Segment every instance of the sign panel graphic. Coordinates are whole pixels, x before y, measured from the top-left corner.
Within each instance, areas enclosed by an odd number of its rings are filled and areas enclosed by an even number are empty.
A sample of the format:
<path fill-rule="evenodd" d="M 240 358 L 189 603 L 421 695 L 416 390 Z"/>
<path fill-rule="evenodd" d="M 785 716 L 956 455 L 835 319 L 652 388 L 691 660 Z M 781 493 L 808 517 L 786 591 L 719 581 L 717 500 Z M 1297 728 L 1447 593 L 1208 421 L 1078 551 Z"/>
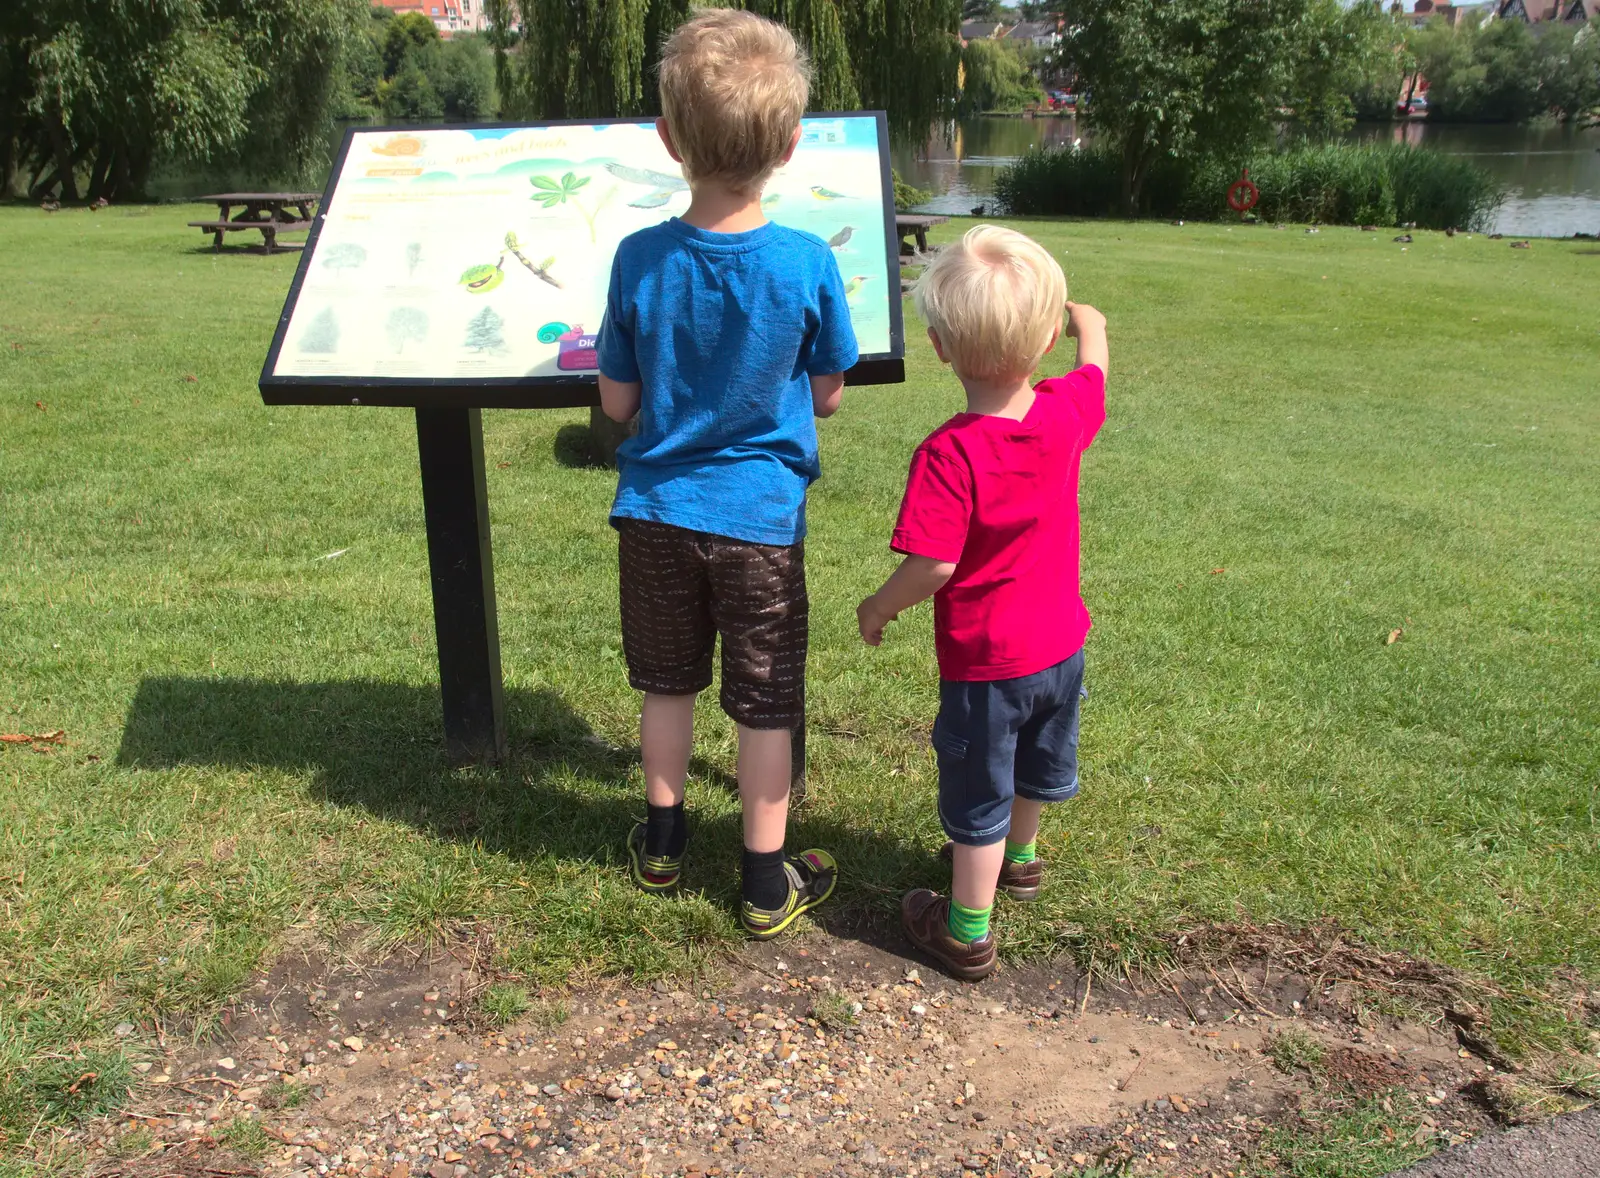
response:
<path fill-rule="evenodd" d="M 601 326 L 613 254 L 621 237 L 686 210 L 689 188 L 649 121 L 350 130 L 279 327 L 261 384 L 270 401 L 299 401 L 286 386 L 353 387 L 565 384 L 596 373 L 595 336 Z M 868 113 L 807 117 L 794 159 L 768 182 L 762 203 L 769 219 L 814 234 L 829 244 L 841 270 L 863 359 L 903 356 L 897 251 L 884 122 Z"/>

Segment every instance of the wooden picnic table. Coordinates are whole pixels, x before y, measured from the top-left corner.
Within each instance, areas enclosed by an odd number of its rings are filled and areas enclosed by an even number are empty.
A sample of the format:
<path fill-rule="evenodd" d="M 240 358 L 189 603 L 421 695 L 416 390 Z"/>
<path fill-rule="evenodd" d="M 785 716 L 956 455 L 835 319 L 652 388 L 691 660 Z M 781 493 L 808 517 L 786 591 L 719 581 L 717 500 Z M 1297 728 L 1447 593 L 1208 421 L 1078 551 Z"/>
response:
<path fill-rule="evenodd" d="M 320 193 L 271 192 L 216 193 L 197 199 L 214 202 L 219 206 L 219 217 L 214 220 L 190 222 L 190 226 L 213 234 L 214 249 L 221 251 L 226 233 L 257 229 L 264 236 L 264 253 L 304 249 L 304 242 L 278 242 L 277 234 L 281 232 L 303 231 L 310 228 Z M 239 213 L 230 217 L 236 207 Z"/>
<path fill-rule="evenodd" d="M 915 256 L 928 251 L 927 232 L 929 228 L 949 222 L 949 218 L 945 216 L 914 214 L 896 214 L 896 227 L 900 241 L 899 252 L 902 256 Z M 915 237 L 915 246 L 906 240 L 908 236 Z"/>

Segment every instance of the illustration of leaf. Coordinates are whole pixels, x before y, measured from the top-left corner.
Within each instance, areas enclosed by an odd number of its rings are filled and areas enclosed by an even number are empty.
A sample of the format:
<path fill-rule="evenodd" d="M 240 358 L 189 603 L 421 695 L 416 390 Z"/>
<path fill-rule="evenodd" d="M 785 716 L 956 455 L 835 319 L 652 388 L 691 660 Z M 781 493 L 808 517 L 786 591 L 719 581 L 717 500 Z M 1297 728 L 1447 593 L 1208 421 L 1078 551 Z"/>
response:
<path fill-rule="evenodd" d="M 461 275 L 459 282 L 473 293 L 485 293 L 499 285 L 504 276 L 501 266 L 479 265 L 470 268 Z"/>
<path fill-rule="evenodd" d="M 566 191 L 570 191 L 576 187 L 576 182 L 577 178 L 574 172 L 569 171 L 561 177 L 560 187 Z"/>
<path fill-rule="evenodd" d="M 552 267 L 556 259 L 553 255 L 545 259 L 537 269 L 543 270 L 547 270 Z"/>
<path fill-rule="evenodd" d="M 569 192 L 575 192 L 585 186 L 590 182 L 591 177 L 585 177 L 581 178 L 575 178 L 569 187 Z"/>
<path fill-rule="evenodd" d="M 549 177 L 540 175 L 530 177 L 530 181 L 533 186 L 540 189 L 548 191 L 559 191 L 561 187 L 558 183 Z"/>

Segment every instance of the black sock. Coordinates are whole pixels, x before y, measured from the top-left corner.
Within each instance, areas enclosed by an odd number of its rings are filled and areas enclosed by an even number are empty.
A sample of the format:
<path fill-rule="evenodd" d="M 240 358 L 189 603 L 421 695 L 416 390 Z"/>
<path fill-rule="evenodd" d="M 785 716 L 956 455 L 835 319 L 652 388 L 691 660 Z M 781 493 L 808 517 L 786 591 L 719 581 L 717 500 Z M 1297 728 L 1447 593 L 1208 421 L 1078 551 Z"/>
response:
<path fill-rule="evenodd" d="M 770 852 L 753 852 L 747 848 L 742 852 L 743 899 L 758 908 L 769 910 L 781 909 L 787 901 L 790 884 L 784 867 L 785 851 L 781 848 Z"/>
<path fill-rule="evenodd" d="M 670 806 L 647 805 L 645 852 L 647 856 L 677 858 L 683 854 L 687 841 L 687 828 L 683 803 Z"/>

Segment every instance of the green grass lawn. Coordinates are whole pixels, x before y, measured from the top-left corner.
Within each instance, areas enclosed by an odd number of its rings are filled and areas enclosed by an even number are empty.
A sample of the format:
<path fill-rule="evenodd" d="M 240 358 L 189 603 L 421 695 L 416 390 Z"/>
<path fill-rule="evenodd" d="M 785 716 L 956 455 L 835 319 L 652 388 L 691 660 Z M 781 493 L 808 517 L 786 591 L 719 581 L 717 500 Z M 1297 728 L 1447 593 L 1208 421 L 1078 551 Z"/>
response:
<path fill-rule="evenodd" d="M 736 944 L 737 809 L 722 783 L 734 764 L 731 727 L 707 698 L 690 801 L 696 838 L 682 898 L 647 899 L 628 885 L 620 841 L 642 805 L 632 694 L 618 653 L 610 473 L 572 463 L 581 411 L 484 414 L 513 765 L 507 775 L 451 771 L 444 763 L 413 418 L 405 409 L 263 408 L 254 385 L 296 258 L 210 255 L 182 207 L 0 214 L 0 732 L 67 730 L 63 746 L 0 746 L 0 1129 L 15 1145 L 43 1119 L 112 1098 L 124 1069 L 112 1026 L 158 1014 L 205 1018 L 285 939 L 315 934 L 402 943 L 479 921 L 494 933 L 501 964 L 545 985 L 598 973 L 692 971 Z M 1600 405 L 1599 255 L 1576 244 L 1419 235 L 1409 249 L 1358 231 L 1042 222 L 1023 224 L 1061 257 L 1076 298 L 1101 306 L 1111 321 L 1110 421 L 1083 465 L 1084 587 L 1092 614 L 1081 800 L 1049 812 L 1043 841 L 1052 875 L 1040 904 L 1002 908 L 996 925 L 1015 959 L 1067 951 L 1106 968 L 1159 956 L 1169 934 L 1200 920 L 1337 918 L 1369 941 L 1461 967 L 1519 996 L 1495 1012 L 1512 1045 L 1581 1034 L 1562 1014 L 1572 979 L 1600 982 Z M 825 476 L 812 493 L 811 795 L 790 842 L 830 846 L 845 868 L 825 924 L 889 927 L 902 889 L 943 880 L 928 729 L 938 699 L 928 609 L 917 610 L 874 652 L 856 638 L 853 606 L 892 566 L 886 545 L 911 448 L 961 403 L 908 308 L 908 383 L 853 392 L 822 430 Z"/>

